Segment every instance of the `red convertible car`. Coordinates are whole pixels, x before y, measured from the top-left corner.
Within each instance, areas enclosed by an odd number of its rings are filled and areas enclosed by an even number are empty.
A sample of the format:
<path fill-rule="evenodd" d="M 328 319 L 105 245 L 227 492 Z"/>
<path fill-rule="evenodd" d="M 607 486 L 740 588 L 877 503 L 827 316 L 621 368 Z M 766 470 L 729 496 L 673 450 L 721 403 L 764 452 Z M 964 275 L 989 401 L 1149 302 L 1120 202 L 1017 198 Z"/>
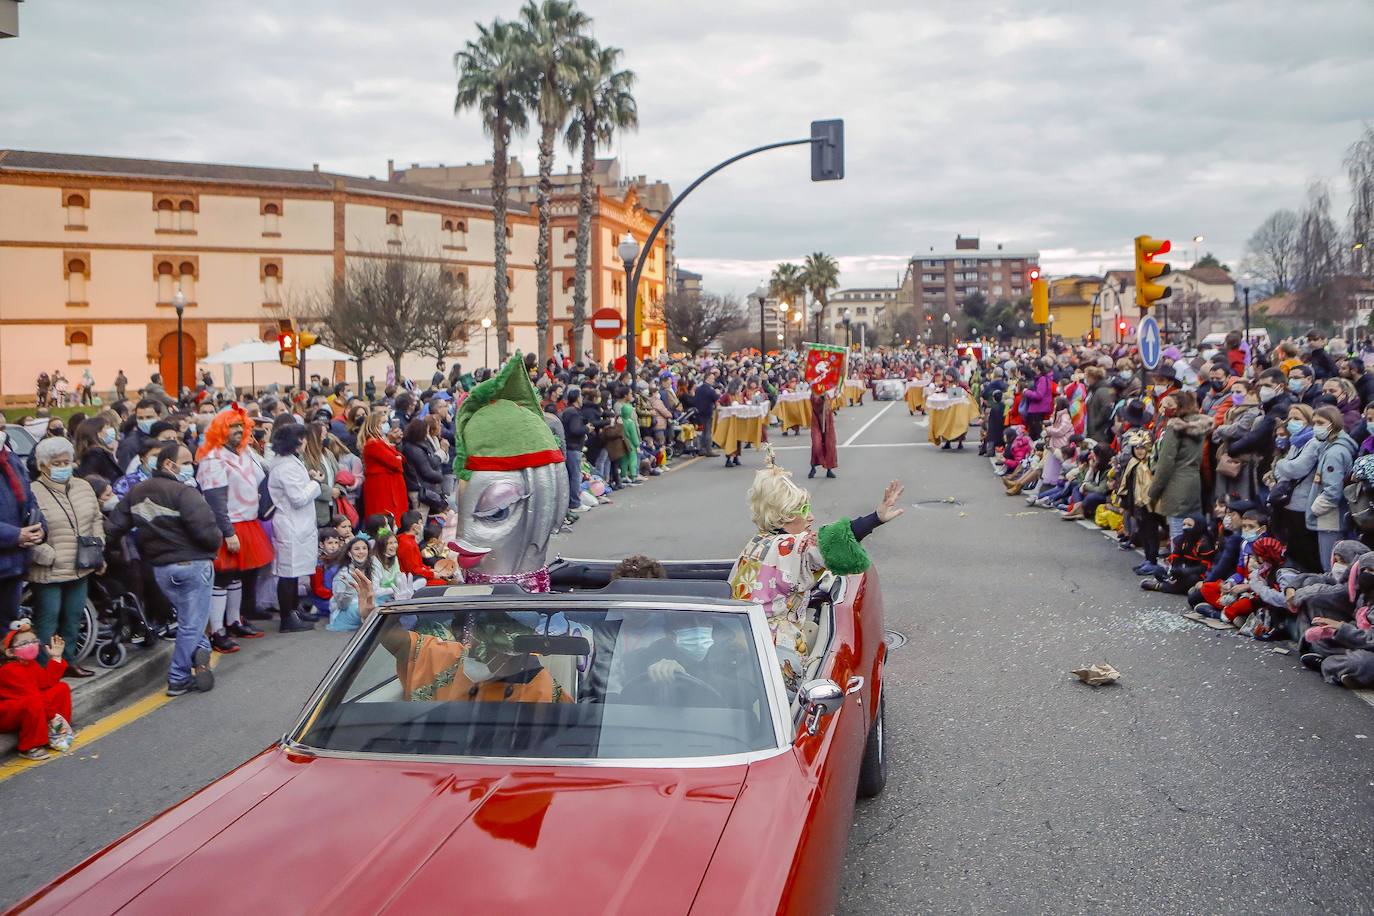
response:
<path fill-rule="evenodd" d="M 25 913 L 370 914 L 736 914 L 833 913 L 854 800 L 881 792 L 887 772 L 883 722 L 884 612 L 876 573 L 827 580 L 811 595 L 804 671 L 782 674 L 761 607 L 729 598 L 725 562 L 668 562 L 669 580 L 609 580 L 611 562 L 571 560 L 555 564 L 553 594 L 528 594 L 510 585 L 431 587 L 375 612 L 326 675 L 291 732 L 259 755 L 95 855 L 17 906 Z"/>

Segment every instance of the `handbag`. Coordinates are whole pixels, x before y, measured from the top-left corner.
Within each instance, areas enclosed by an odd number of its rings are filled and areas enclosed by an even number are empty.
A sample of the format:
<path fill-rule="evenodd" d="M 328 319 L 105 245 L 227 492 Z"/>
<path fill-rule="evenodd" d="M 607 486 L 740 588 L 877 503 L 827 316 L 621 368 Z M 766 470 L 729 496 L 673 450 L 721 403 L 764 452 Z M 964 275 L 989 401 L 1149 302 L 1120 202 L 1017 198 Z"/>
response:
<path fill-rule="evenodd" d="M 268 484 L 268 480 L 265 476 L 259 485 L 258 520 L 263 521 L 271 519 L 275 513 L 276 506 L 271 497 Z"/>
<path fill-rule="evenodd" d="M 105 542 L 103 537 L 76 534 L 76 544 L 75 567 L 79 570 L 90 570 L 97 569 L 104 564 L 104 552 Z M 74 535 L 79 529 L 76 518 L 54 493 L 54 499 L 71 525 Z"/>
<path fill-rule="evenodd" d="M 1241 459 L 1234 457 L 1224 450 L 1217 453 L 1216 460 L 1216 474 L 1230 478 L 1235 478 L 1239 476 L 1244 465 Z"/>
<path fill-rule="evenodd" d="M 1281 479 L 1270 489 L 1266 504 L 1270 510 L 1276 510 L 1286 508 L 1291 501 L 1297 481 L 1285 479 Z"/>

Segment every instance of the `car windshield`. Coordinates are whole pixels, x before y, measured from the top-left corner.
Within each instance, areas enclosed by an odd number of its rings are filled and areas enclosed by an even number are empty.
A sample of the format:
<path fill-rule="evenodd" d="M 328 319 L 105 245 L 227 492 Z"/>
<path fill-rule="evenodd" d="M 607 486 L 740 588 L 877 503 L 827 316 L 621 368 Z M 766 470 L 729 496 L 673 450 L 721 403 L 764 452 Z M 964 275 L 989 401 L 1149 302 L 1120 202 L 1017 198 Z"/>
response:
<path fill-rule="evenodd" d="M 387 613 L 350 658 L 295 737 L 301 745 L 335 751 L 491 757 L 624 759 L 705 757 L 763 750 L 776 746 L 776 734 L 750 617 L 742 612 L 624 608 L 583 608 Z"/>

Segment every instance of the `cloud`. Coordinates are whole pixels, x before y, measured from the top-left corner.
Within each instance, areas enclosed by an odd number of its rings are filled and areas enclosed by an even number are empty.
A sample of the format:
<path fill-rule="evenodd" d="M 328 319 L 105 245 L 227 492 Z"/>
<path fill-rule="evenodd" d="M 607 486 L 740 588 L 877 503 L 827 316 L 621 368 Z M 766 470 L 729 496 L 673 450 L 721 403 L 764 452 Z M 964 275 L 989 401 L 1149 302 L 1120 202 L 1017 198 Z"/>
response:
<path fill-rule="evenodd" d="M 1157 0 L 1143 24 L 1135 7 L 1077 0 L 1011 4 L 986 0 L 868 0 L 858 8 L 815 0 L 699 0 L 689 4 L 583 0 L 600 40 L 626 49 L 625 64 L 637 72 L 641 130 L 613 143 L 628 172 L 662 178 L 679 190 L 717 161 L 751 146 L 806 134 L 812 118 L 846 118 L 847 178 L 813 185 L 804 149 L 774 151 L 737 164 L 704 184 L 678 211 L 678 255 L 713 288 L 743 292 L 781 260 L 821 249 L 840 257 L 845 285 L 891 283 L 911 252 L 950 248 L 957 233 L 1042 251 L 1050 272 L 1126 265 L 1130 238 L 1141 232 L 1181 240 L 1202 233 L 1219 257 L 1234 264 L 1253 228 L 1274 208 L 1298 206 L 1311 178 L 1332 180 L 1337 214 L 1344 213 L 1342 155 L 1368 116 L 1366 87 L 1374 83 L 1374 11 L 1365 0 L 1310 0 L 1301 5 Z M 515 0 L 384 4 L 361 0 L 168 4 L 160 0 L 67 0 L 22 5 L 22 37 L 5 42 L 0 60 L 0 115 L 6 145 L 26 148 L 334 169 L 364 175 L 383 175 L 386 160 L 463 162 L 489 159 L 491 146 L 472 115 L 452 115 L 453 53 L 474 34 L 473 23 L 517 14 Z M 535 138 L 525 135 L 514 149 L 533 170 Z"/>

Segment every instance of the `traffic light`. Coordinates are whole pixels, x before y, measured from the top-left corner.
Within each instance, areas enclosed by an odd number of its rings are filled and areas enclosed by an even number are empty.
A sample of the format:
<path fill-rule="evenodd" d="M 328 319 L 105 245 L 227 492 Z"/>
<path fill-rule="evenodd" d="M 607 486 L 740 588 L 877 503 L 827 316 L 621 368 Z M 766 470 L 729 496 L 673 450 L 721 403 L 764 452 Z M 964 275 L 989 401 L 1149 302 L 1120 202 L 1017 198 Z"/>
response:
<path fill-rule="evenodd" d="M 1147 311 L 1155 302 L 1170 298 L 1172 294 L 1172 289 L 1154 282 L 1158 278 L 1169 274 L 1171 270 L 1169 265 L 1155 262 L 1153 256 L 1171 251 L 1170 240 L 1156 240 L 1146 235 L 1135 237 L 1135 286 L 1136 304 L 1143 311 Z"/>
<path fill-rule="evenodd" d="M 1048 281 L 1043 278 L 1039 266 L 1031 266 L 1027 271 L 1027 277 L 1030 287 L 1033 323 L 1041 325 L 1047 325 L 1049 321 L 1049 294 Z"/>
<path fill-rule="evenodd" d="M 297 351 L 298 355 L 302 353 L 318 341 L 318 335 L 305 331 L 301 331 L 296 336 Z"/>
<path fill-rule="evenodd" d="M 290 321 L 283 320 L 279 322 L 279 333 L 277 338 L 279 347 L 279 360 L 283 365 L 294 366 L 298 363 L 297 350 L 298 346 L 297 335 Z"/>
<path fill-rule="evenodd" d="M 811 121 L 811 179 L 815 181 L 838 180 L 844 178 L 844 125 L 842 119 Z"/>
<path fill-rule="evenodd" d="M 1124 338 L 1129 330 L 1129 324 L 1124 318 L 1118 317 L 1117 324 L 1118 338 Z"/>

